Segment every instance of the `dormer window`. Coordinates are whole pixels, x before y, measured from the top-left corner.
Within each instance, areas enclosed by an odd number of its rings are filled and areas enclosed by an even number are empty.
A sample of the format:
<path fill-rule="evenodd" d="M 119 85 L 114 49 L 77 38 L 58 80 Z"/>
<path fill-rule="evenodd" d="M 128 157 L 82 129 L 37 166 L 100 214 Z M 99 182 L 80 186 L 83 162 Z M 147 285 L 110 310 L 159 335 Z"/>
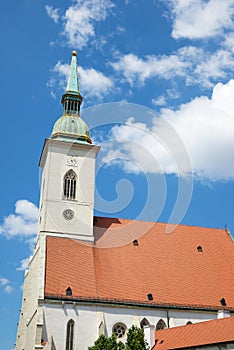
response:
<path fill-rule="evenodd" d="M 72 290 L 69 286 L 66 290 L 66 296 L 72 296 Z"/>
<path fill-rule="evenodd" d="M 147 294 L 147 297 L 149 301 L 152 301 L 153 300 L 153 296 L 152 293 L 148 293 L 150 294 Z"/>
<path fill-rule="evenodd" d="M 77 178 L 75 172 L 72 170 L 70 170 L 65 174 L 64 179 L 64 190 L 63 188 L 64 199 L 71 200 L 75 200 L 76 198 L 76 188 Z"/>

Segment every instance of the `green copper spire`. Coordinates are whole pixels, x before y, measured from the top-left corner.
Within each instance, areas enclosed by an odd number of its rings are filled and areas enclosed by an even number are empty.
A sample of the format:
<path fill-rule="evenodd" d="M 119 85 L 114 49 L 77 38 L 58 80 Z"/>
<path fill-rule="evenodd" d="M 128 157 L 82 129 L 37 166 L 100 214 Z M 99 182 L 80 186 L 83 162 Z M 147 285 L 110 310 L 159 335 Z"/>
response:
<path fill-rule="evenodd" d="M 81 103 L 82 103 L 82 97 L 80 94 L 79 90 L 78 77 L 78 73 L 76 55 L 77 55 L 76 51 L 72 51 L 72 57 L 69 75 L 68 79 L 67 88 L 65 93 L 62 97 L 62 101 L 61 101 L 64 107 L 64 114 L 72 115 L 77 114 L 79 115 Z"/>
<path fill-rule="evenodd" d="M 77 55 L 76 51 L 73 51 L 70 69 L 66 91 L 62 97 L 63 111 L 63 115 L 55 122 L 51 136 L 51 138 L 63 141 L 80 143 L 85 144 L 91 144 L 92 142 L 87 124 L 80 118 L 80 108 L 82 101 L 82 97 L 79 91 L 78 77 L 78 73 L 76 55 Z"/>
<path fill-rule="evenodd" d="M 79 93 L 78 73 L 77 64 L 77 58 L 76 60 L 77 53 L 78 52 L 74 51 L 72 53 L 72 58 L 71 62 L 70 71 L 68 79 L 67 87 L 66 91 L 69 92 L 74 92 Z"/>

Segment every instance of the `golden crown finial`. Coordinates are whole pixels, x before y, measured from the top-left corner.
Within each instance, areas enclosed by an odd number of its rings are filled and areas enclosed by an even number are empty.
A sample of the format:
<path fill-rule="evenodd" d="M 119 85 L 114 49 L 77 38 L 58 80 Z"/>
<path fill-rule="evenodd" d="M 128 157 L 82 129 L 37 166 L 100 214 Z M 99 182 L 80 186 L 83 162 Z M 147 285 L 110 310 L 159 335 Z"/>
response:
<path fill-rule="evenodd" d="M 75 51 L 72 51 L 72 56 L 77 56 L 77 51 L 73 50 Z"/>

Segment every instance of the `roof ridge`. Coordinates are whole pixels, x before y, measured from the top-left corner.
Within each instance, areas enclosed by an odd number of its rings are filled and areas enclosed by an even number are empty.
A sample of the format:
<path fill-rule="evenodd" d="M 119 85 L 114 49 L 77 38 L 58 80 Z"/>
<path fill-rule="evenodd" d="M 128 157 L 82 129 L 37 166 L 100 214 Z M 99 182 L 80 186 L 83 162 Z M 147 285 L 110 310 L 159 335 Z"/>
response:
<path fill-rule="evenodd" d="M 187 227 L 201 228 L 214 230 L 225 231 L 226 231 L 224 226 L 223 228 L 217 227 L 207 226 L 191 224 L 177 223 L 171 223 L 160 221 L 141 220 L 137 219 L 130 219 L 122 217 L 111 217 L 105 216 L 95 215 L 96 218 L 107 219 L 115 219 L 122 220 L 139 222 L 152 223 L 166 225 L 173 225 Z"/>

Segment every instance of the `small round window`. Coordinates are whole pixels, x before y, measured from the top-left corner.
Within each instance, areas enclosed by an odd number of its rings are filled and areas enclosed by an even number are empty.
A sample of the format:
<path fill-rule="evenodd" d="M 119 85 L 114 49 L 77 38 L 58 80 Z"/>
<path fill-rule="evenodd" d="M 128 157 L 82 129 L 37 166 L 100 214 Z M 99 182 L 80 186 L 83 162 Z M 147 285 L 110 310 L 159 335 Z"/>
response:
<path fill-rule="evenodd" d="M 117 338 L 121 338 L 125 335 L 127 328 L 125 324 L 121 323 L 118 323 L 114 325 L 112 331 L 112 332 Z"/>

